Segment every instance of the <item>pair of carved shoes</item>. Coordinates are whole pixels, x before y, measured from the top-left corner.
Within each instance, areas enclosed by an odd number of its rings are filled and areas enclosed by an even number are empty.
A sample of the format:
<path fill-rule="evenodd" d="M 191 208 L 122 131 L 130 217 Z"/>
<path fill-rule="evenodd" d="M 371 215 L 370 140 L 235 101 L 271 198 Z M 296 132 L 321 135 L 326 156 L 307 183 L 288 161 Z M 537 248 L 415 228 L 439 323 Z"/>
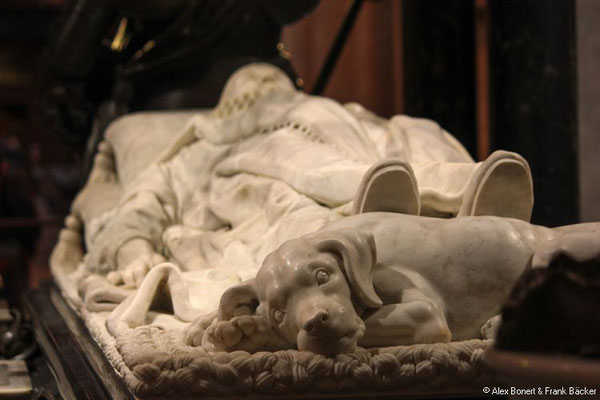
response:
<path fill-rule="evenodd" d="M 493 153 L 477 168 L 466 183 L 461 205 L 455 216 L 491 215 L 530 221 L 533 204 L 533 186 L 530 169 L 526 160 L 518 154 L 501 150 Z M 416 215 L 420 215 L 420 199 L 417 180 L 410 164 L 404 160 L 395 158 L 381 160 L 372 166 L 365 174 L 355 196 L 352 213 L 356 214 L 375 211 L 388 212 L 395 212 Z"/>

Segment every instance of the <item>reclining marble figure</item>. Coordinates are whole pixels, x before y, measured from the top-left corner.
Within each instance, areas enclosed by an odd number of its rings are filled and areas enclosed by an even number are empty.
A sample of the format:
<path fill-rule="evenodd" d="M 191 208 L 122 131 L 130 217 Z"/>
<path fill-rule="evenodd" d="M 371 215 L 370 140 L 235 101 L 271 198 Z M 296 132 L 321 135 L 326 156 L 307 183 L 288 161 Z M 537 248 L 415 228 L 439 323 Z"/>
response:
<path fill-rule="evenodd" d="M 529 221 L 533 200 L 531 177 L 526 160 L 513 153 L 497 151 L 484 162 L 477 164 L 454 138 L 433 122 L 399 115 L 387 121 L 354 104 L 342 106 L 334 101 L 297 92 L 284 73 L 268 65 L 251 65 L 236 72 L 230 79 L 215 110 L 182 116 L 144 114 L 127 117 L 113 124 L 99 150 L 91 177 L 74 204 L 51 260 L 52 271 L 63 289 L 90 312 L 114 311 L 108 323 L 111 333 L 152 322 L 145 319 L 159 293 L 166 293 L 177 320 L 187 323 L 218 308 L 221 296 L 230 286 L 255 277 L 265 257 L 287 242 L 348 220 L 357 223 L 374 211 L 388 212 L 390 219 L 407 218 L 406 226 L 450 226 L 487 224 L 495 228 L 485 234 L 516 235 L 522 231 L 547 232 L 515 221 L 466 219 L 461 217 L 488 215 Z M 444 315 L 454 339 L 472 336 L 476 325 L 493 311 L 489 310 L 457 329 L 452 314 Z M 437 308 L 437 326 L 446 307 L 434 297 L 445 294 L 422 285 L 415 291 L 407 290 L 402 296 L 428 297 Z M 453 257 L 453 251 L 441 252 L 435 241 L 420 243 L 419 249 L 435 248 L 439 257 Z M 390 249 L 374 234 L 380 262 Z M 512 272 L 525 267 L 520 259 L 507 267 Z M 405 272 L 404 284 L 422 279 Z M 380 304 L 372 296 L 360 307 Z M 356 227 L 370 244 L 368 229 Z M 413 340 L 431 341 L 433 337 L 417 335 Z M 389 268 L 407 267 L 403 262 L 389 264 Z M 451 221 L 424 217 L 460 217 Z M 449 338 L 449 333 L 440 331 L 438 339 Z M 451 234 L 458 235 L 466 228 L 456 228 Z M 477 269 L 481 266 L 471 263 L 464 267 Z M 387 304 L 390 300 L 381 294 L 377 296 Z M 192 324 L 189 332 L 204 324 Z M 512 276 L 501 283 L 509 286 Z M 81 239 L 85 238 L 85 258 Z M 221 312 L 222 321 L 229 314 Z M 363 267 L 371 271 L 368 261 Z M 218 332 L 218 326 L 207 331 Z M 503 228 L 515 225 L 512 231 Z"/>

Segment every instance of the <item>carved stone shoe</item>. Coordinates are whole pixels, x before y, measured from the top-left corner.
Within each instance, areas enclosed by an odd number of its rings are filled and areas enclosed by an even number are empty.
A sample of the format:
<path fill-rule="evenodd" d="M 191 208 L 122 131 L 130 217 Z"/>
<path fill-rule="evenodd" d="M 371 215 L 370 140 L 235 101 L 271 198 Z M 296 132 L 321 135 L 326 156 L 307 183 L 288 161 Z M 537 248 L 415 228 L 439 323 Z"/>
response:
<path fill-rule="evenodd" d="M 391 159 L 384 159 L 374 164 L 365 174 L 359 186 L 354 199 L 352 214 L 358 214 L 368 212 L 391 212 L 418 215 L 420 211 L 420 201 L 417 183 L 412 167 L 404 160 L 395 158 Z"/>
<path fill-rule="evenodd" d="M 467 216 L 490 215 L 520 219 L 526 221 L 530 221 L 533 205 L 533 184 L 530 169 L 526 160 L 518 154 L 500 150 L 491 154 L 480 167 L 471 178 L 465 191 L 463 202 L 457 216 Z"/>

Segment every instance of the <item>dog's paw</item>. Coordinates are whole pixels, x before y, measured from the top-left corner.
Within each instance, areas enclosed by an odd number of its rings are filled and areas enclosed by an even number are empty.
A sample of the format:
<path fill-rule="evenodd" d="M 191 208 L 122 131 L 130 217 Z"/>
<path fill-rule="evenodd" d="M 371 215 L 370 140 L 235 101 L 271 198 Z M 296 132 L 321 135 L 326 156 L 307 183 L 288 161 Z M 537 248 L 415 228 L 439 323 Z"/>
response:
<path fill-rule="evenodd" d="M 285 348 L 283 341 L 274 334 L 268 323 L 262 316 L 250 315 L 241 315 L 233 318 L 227 321 L 220 321 L 213 324 L 207 328 L 204 334 L 202 343 L 205 349 L 213 351 L 227 351 L 242 350 L 250 352 Z"/>
<path fill-rule="evenodd" d="M 184 330 L 184 343 L 189 346 L 202 346 L 203 339 L 205 332 L 210 325 L 216 323 L 216 318 L 217 312 L 212 313 L 198 318 L 191 322 Z"/>
<path fill-rule="evenodd" d="M 259 326 L 263 325 L 264 318 L 257 316 L 249 316 L 245 315 L 232 318 L 231 320 L 217 322 L 206 329 L 203 340 L 203 345 L 210 345 L 214 351 L 228 351 L 244 349 L 249 344 L 255 341 L 254 337 L 259 329 Z"/>

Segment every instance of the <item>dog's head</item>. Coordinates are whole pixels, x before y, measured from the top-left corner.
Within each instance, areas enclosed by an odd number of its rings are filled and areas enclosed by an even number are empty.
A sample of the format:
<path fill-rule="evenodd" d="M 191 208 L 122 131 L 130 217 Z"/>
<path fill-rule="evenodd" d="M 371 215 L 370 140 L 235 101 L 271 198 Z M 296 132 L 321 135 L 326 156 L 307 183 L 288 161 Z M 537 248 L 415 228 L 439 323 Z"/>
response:
<path fill-rule="evenodd" d="M 267 257 L 255 278 L 227 290 L 221 298 L 218 315 L 218 320 L 228 320 L 235 316 L 255 313 L 265 318 L 275 334 L 291 347 L 322 354 L 335 354 L 355 351 L 358 341 L 364 334 L 365 326 L 360 316 L 365 309 L 381 307 L 381 301 L 373 287 L 371 273 L 376 261 L 375 243 L 372 235 L 353 228 L 335 231 L 322 232 L 287 242 Z"/>

